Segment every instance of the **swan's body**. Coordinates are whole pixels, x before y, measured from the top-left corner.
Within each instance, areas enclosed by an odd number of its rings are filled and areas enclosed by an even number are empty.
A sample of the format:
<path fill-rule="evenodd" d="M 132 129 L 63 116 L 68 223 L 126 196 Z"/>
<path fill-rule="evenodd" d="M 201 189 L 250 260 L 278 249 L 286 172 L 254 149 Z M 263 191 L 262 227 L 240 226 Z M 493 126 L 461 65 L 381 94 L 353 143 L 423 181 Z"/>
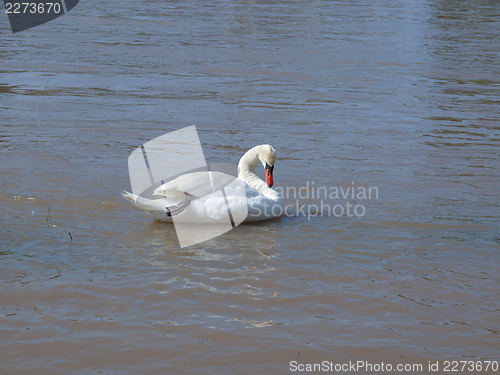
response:
<path fill-rule="evenodd" d="M 121 193 L 124 197 L 149 214 L 159 220 L 172 222 L 174 216 L 176 221 L 184 219 L 188 223 L 220 223 L 227 219 L 228 205 L 235 222 L 265 220 L 282 215 L 282 200 L 278 193 L 271 188 L 273 184 L 273 170 L 276 157 L 275 149 L 268 145 L 260 145 L 251 149 L 244 154 L 238 165 L 238 178 L 221 172 L 214 171 L 189 173 L 180 176 L 160 186 L 154 190 L 153 195 L 162 196 L 158 199 L 149 199 L 127 192 Z M 253 170 L 260 162 L 266 169 L 266 182 L 260 179 Z"/>

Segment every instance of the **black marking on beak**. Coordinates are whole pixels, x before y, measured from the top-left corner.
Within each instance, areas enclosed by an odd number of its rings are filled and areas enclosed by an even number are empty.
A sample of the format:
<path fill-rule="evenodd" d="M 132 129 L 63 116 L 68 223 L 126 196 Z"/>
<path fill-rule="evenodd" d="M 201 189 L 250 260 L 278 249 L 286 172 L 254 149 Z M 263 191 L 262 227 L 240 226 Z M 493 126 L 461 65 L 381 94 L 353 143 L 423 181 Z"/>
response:
<path fill-rule="evenodd" d="M 266 164 L 265 169 L 270 171 L 271 175 L 273 172 L 274 166 L 275 165 L 271 166 L 266 162 Z"/>
<path fill-rule="evenodd" d="M 266 169 L 266 183 L 269 188 L 271 188 L 273 185 L 273 172 L 274 166 L 275 165 L 271 166 L 266 162 L 265 171 Z"/>

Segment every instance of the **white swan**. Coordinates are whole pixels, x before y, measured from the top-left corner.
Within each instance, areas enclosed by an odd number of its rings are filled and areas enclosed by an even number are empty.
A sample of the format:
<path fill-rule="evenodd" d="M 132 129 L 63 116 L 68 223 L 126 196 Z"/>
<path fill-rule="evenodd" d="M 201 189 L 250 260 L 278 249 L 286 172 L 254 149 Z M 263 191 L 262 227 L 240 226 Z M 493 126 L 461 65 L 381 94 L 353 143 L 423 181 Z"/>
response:
<path fill-rule="evenodd" d="M 154 190 L 153 195 L 161 196 L 161 199 L 149 199 L 127 192 L 121 192 L 124 197 L 149 214 L 159 220 L 171 222 L 175 216 L 176 222 L 184 217 L 186 222 L 193 223 L 216 223 L 227 218 L 228 205 L 232 214 L 234 222 L 265 220 L 282 215 L 282 198 L 273 188 L 273 171 L 276 158 L 276 152 L 272 146 L 266 144 L 254 147 L 246 152 L 240 160 L 238 166 L 238 178 L 221 172 L 213 171 L 188 173 L 181 176 L 160 186 Z M 254 169 L 260 162 L 266 170 L 266 183 L 255 174 Z M 246 216 L 238 217 L 243 212 Z"/>

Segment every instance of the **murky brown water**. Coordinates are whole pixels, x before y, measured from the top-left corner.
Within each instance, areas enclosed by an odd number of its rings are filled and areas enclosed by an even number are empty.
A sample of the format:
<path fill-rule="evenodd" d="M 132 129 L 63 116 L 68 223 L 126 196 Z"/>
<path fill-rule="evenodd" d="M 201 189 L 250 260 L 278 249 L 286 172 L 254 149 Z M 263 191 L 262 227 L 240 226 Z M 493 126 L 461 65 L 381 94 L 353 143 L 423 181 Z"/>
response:
<path fill-rule="evenodd" d="M 499 252 L 500 8 L 499 1 L 293 2 L 270 1 L 252 2 L 117 2 L 82 1 L 70 14 L 40 27 L 13 36 L 4 17 L 0 18 L 0 90 L 1 230 L 0 237 L 0 373 L 10 374 L 289 374 L 289 362 L 356 361 L 426 364 L 438 360 L 500 360 Z M 187 249 L 179 249 L 173 226 L 154 222 L 118 196 L 121 189 L 129 188 L 127 158 L 131 151 L 149 139 L 197 123 L 206 156 L 212 161 L 236 163 L 245 150 L 259 143 L 270 143 L 279 151 L 274 183 L 284 188 L 345 187 L 378 187 L 378 199 L 354 199 L 366 209 L 364 217 L 304 216 L 299 209 L 283 219 L 239 227 L 218 238 Z M 319 198 L 307 196 L 299 204 L 320 205 Z M 327 204 L 345 204 L 349 199 L 340 198 Z M 298 203 L 289 195 L 287 205 Z"/>

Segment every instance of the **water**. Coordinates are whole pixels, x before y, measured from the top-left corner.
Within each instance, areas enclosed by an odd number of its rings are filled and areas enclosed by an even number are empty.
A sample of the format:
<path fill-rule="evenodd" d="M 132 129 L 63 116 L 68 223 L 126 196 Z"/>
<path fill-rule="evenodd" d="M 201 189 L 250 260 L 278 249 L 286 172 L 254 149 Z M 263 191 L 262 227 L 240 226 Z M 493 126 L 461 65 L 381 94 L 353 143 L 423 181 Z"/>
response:
<path fill-rule="evenodd" d="M 301 2 L 138 2 L 88 1 L 81 3 L 65 17 L 26 32 L 11 35 L 6 16 L 1 18 L 0 113 L 1 206 L 0 261 L 0 369 L 7 374 L 166 374 L 291 374 L 289 362 L 310 363 L 326 360 L 338 363 L 357 361 L 421 364 L 449 360 L 499 360 L 500 339 L 499 298 L 499 156 L 500 124 L 499 3 L 495 1 Z M 379 198 L 350 200 L 367 211 L 359 217 L 317 215 L 309 218 L 296 208 L 279 220 L 240 226 L 221 237 L 181 250 L 173 226 L 153 221 L 120 197 L 119 191 L 129 188 L 127 159 L 132 149 L 160 135 L 196 123 L 208 161 L 236 163 L 247 149 L 262 142 L 272 144 L 278 151 L 274 183 L 280 188 L 309 189 L 304 199 L 287 196 L 286 204 L 320 205 L 321 198 L 310 196 L 315 187 L 377 187 Z M 326 204 L 345 204 L 350 199 L 325 199 Z"/>

